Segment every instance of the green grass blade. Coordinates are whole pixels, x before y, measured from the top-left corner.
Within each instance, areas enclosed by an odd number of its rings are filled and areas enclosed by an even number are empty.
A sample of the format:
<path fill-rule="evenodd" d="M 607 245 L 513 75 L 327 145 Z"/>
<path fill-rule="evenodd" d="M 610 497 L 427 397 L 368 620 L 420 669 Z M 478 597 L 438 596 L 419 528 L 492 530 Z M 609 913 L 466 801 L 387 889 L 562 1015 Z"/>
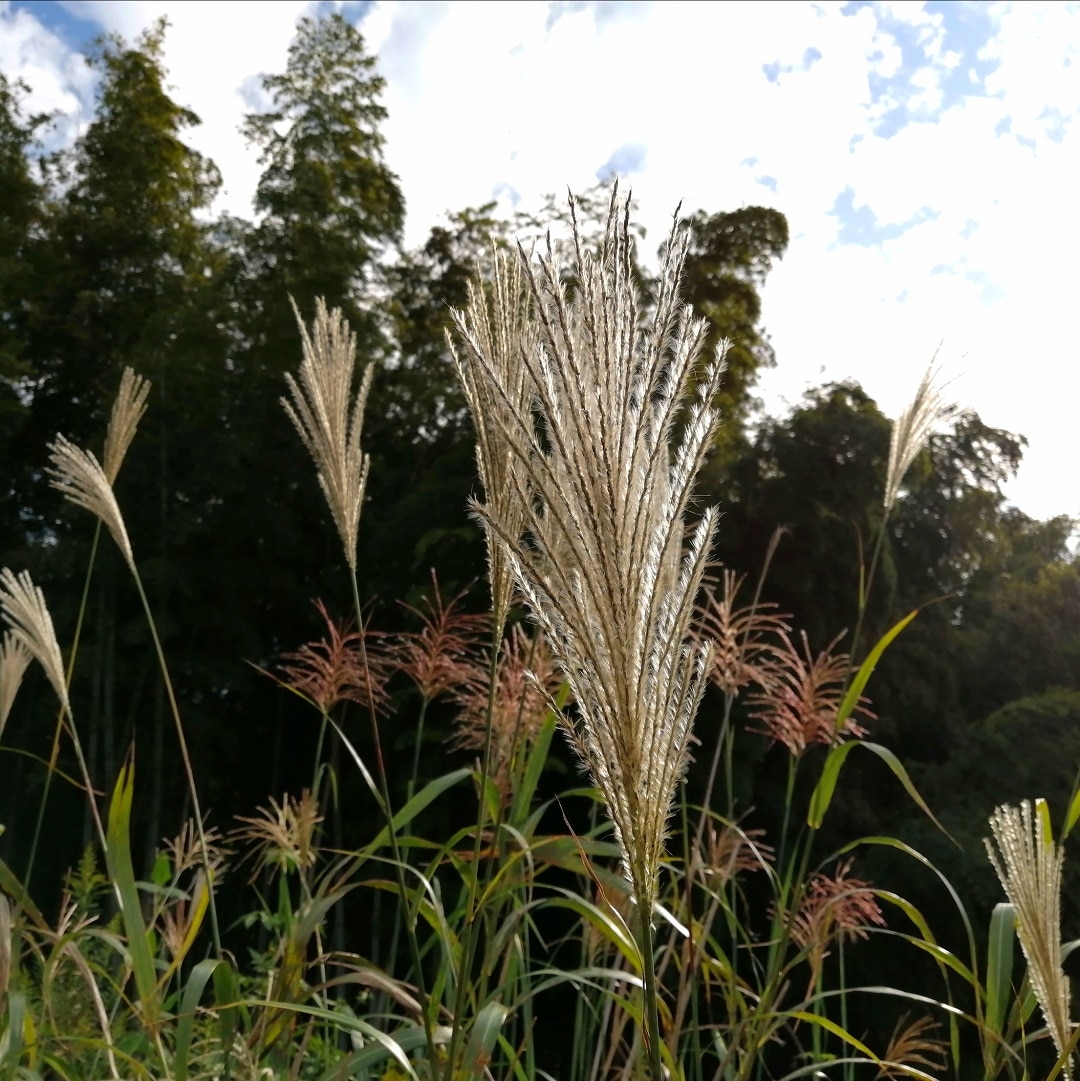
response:
<path fill-rule="evenodd" d="M 840 731 L 852 713 L 868 683 L 871 676 L 885 650 L 914 619 L 921 609 L 915 609 L 897 623 L 877 642 L 856 673 L 841 703 L 835 722 L 836 731 Z"/>
<path fill-rule="evenodd" d="M 116 782 L 108 813 L 106 862 L 121 912 L 128 948 L 145 1024 L 155 1026 L 161 1015 L 157 978 L 148 942 L 148 934 L 140 904 L 130 850 L 130 825 L 134 780 L 134 756 L 131 748 Z"/>
<path fill-rule="evenodd" d="M 196 1012 L 207 984 L 213 976 L 216 968 L 225 962 L 215 959 L 206 959 L 195 965 L 186 984 L 176 1025 L 176 1040 L 173 1073 L 175 1081 L 187 1081 L 188 1071 L 188 1061 Z"/>
<path fill-rule="evenodd" d="M 395 833 L 401 830 L 443 793 L 472 774 L 472 768 L 462 767 L 435 779 L 427 784 L 408 801 L 392 818 Z M 389 828 L 385 826 L 365 848 L 365 852 L 373 852 L 389 842 L 390 835 Z"/>
<path fill-rule="evenodd" d="M 855 747 L 862 747 L 878 756 L 890 769 L 900 782 L 911 799 L 934 823 L 943 834 L 952 840 L 951 836 L 935 816 L 912 782 L 906 770 L 894 752 L 881 745 L 865 741 L 851 740 L 831 748 L 823 767 L 821 775 L 811 797 L 807 818 L 808 825 L 815 830 L 820 828 L 835 791 L 841 769 L 847 757 Z"/>
<path fill-rule="evenodd" d="M 473 1023 L 464 1054 L 463 1077 L 476 1079 L 482 1081 L 486 1074 L 486 1069 L 491 1060 L 491 1053 L 502 1026 L 509 1012 L 505 1006 L 498 1002 L 492 1001 L 483 1007 Z"/>
<path fill-rule="evenodd" d="M 1014 956 L 1015 909 L 1013 905 L 1005 902 L 996 904 L 992 914 L 988 937 L 986 983 L 985 1026 L 997 1037 L 1003 1037 L 1003 1028 L 1008 1008 L 1012 998 L 1012 975 Z"/>

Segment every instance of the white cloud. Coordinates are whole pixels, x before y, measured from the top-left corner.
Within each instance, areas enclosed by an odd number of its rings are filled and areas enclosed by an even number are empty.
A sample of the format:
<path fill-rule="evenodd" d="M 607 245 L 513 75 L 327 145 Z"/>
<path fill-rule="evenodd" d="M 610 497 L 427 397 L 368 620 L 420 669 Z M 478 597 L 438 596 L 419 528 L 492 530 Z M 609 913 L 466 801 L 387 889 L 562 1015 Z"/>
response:
<path fill-rule="evenodd" d="M 1080 242 L 1073 187 L 1080 168 L 1080 4 L 1022 2 L 928 10 L 920 3 L 889 3 L 852 11 L 843 3 L 665 3 L 379 3 L 361 27 L 387 81 L 386 155 L 408 199 L 407 240 L 419 244 L 440 213 L 514 195 L 528 208 L 548 193 L 590 187 L 597 171 L 622 147 L 643 148 L 632 183 L 652 245 L 666 235 L 674 205 L 718 211 L 755 203 L 775 205 L 789 217 L 793 243 L 765 289 L 765 318 L 781 362 L 762 387 L 770 404 L 796 400 L 807 383 L 854 376 L 892 414 L 902 407 L 940 339 L 948 369 L 966 373 L 952 389 L 990 424 L 1027 433 L 1033 442 L 1013 494 L 1031 514 L 1080 511 L 1080 487 L 1056 480 L 1080 449 L 1072 415 L 1080 373 L 1072 322 L 1076 276 L 1069 263 Z M 282 70 L 297 17 L 312 9 L 305 3 L 68 3 L 66 7 L 130 37 L 167 12 L 166 61 L 177 98 L 205 120 L 191 140 L 223 168 L 231 212 L 246 213 L 259 169 L 236 133 L 255 74 Z M 0 4 L 0 64 L 31 82 L 38 100 L 75 111 L 92 84 L 74 54 L 26 13 Z M 846 239 L 866 221 L 907 230 Z M 860 217 L 840 220 L 833 209 L 847 190 Z"/>

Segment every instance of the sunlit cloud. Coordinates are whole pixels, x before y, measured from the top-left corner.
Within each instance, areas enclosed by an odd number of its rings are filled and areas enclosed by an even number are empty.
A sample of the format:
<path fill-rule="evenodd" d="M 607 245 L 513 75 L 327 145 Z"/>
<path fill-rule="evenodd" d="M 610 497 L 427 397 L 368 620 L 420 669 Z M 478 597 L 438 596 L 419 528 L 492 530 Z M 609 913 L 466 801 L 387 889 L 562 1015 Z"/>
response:
<path fill-rule="evenodd" d="M 95 79 L 79 58 L 96 28 L 134 37 L 164 13 L 171 20 L 164 54 L 175 96 L 204 119 L 190 140 L 221 167 L 226 189 L 218 209 L 248 215 L 259 168 L 236 129 L 257 100 L 258 73 L 281 71 L 298 17 L 336 7 L 358 22 L 387 82 L 386 158 L 408 198 L 407 244 L 420 244 L 442 213 L 495 200 L 503 212 L 537 208 L 547 193 L 585 189 L 616 170 L 632 185 L 648 230 L 647 254 L 667 232 L 675 205 L 714 212 L 755 204 L 775 206 L 789 217 L 793 242 L 764 289 L 764 317 L 780 362 L 760 387 L 769 409 L 779 410 L 821 381 L 856 378 L 890 415 L 901 408 L 939 341 L 954 396 L 978 410 L 988 424 L 1027 434 L 1032 444 L 1011 496 L 1031 514 L 1080 513 L 1080 485 L 1061 485 L 1062 464 L 1078 460 L 1080 440 L 1072 417 L 1080 360 L 1070 319 L 1076 284 L 1068 263 L 1080 240 L 1073 188 L 1080 171 L 1080 5 L 1073 3 L 582 3 L 171 3 L 0 4 L 0 67 L 32 85 L 34 108 L 56 109 L 69 118 L 56 137 L 69 139 L 88 116 Z"/>

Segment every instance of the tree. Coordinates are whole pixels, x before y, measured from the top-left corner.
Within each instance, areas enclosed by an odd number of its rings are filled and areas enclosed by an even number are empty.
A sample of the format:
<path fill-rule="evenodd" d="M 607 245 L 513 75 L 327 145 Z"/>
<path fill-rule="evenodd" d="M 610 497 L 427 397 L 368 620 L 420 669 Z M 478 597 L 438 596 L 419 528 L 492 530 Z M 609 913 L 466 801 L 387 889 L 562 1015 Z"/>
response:
<path fill-rule="evenodd" d="M 249 115 L 242 126 L 245 137 L 259 149 L 263 170 L 254 199 L 259 221 L 248 240 L 247 274 L 253 277 L 258 310 L 246 312 L 249 334 L 262 327 L 260 338 L 280 344 L 280 332 L 291 320 L 286 297 L 291 294 L 309 318 L 315 297 L 322 296 L 330 306 L 341 307 L 363 340 L 377 335 L 378 325 L 369 308 L 377 273 L 376 261 L 387 245 L 399 238 L 404 219 L 404 200 L 396 178 L 383 161 L 384 140 L 379 130 L 387 114 L 380 101 L 385 81 L 375 73 L 375 59 L 366 52 L 363 36 L 341 14 L 300 20 L 284 74 L 262 76 L 262 87 L 270 102 L 269 111 Z"/>
<path fill-rule="evenodd" d="M 729 447 L 744 428 L 753 401 L 752 392 L 761 370 L 775 365 L 775 353 L 761 324 L 762 308 L 760 290 L 775 260 L 782 258 L 790 239 L 786 217 L 775 209 L 751 205 L 735 211 L 710 214 L 700 210 L 683 221 L 691 230 L 691 248 L 686 264 L 683 287 L 686 301 L 711 324 L 707 349 L 714 350 L 723 337 L 729 340 L 725 381 L 719 397 L 724 423 L 720 436 Z"/>
<path fill-rule="evenodd" d="M 40 542 L 34 560 L 45 582 L 81 582 L 87 566 L 92 525 L 50 490 L 44 470 L 47 444 L 59 433 L 97 450 L 122 371 L 127 365 L 154 381 L 151 409 L 118 482 L 127 524 L 167 645 L 198 640 L 184 629 L 173 603 L 189 576 L 183 573 L 185 541 L 206 511 L 209 469 L 202 436 L 217 429 L 221 338 L 210 285 L 219 261 L 204 220 L 221 183 L 215 166 L 184 143 L 184 135 L 199 119 L 167 95 L 161 57 L 166 23 L 162 20 L 130 46 L 118 37 L 101 38 L 89 60 L 101 73 L 94 120 L 72 149 L 49 161 L 53 189 L 24 260 L 15 303 L 25 315 L 25 356 L 32 368 L 20 386 L 31 408 L 11 448 L 18 513 L 31 540 Z M 127 726 L 149 730 L 142 762 L 154 793 L 146 820 L 152 837 L 166 793 L 164 703 L 158 682 L 140 676 L 151 659 L 151 643 L 132 592 L 110 548 L 105 544 L 97 557 L 75 694 L 84 695 L 89 752 L 97 778 L 114 776 Z M 61 628 L 73 625 L 79 590 L 56 590 L 55 612 Z M 181 670 L 189 658 L 178 650 L 173 660 Z"/>
<path fill-rule="evenodd" d="M 22 413 L 22 404 L 14 392 L 18 381 L 29 373 L 25 358 L 22 303 L 19 294 L 24 260 L 42 211 L 43 186 L 33 174 L 31 159 L 38 129 L 47 122 L 47 116 L 24 117 L 23 100 L 28 90 L 24 84 L 12 81 L 0 72 L 0 189 L 4 194 L 0 207 L 0 387 L 0 413 Z"/>

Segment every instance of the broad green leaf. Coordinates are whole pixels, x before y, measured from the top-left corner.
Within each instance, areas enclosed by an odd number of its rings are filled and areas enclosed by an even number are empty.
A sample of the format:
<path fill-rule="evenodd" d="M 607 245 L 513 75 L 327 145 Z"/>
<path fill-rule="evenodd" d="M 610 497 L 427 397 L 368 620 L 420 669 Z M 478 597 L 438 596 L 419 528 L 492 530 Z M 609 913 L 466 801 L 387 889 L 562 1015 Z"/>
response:
<path fill-rule="evenodd" d="M 176 1020 L 176 1044 L 173 1071 L 175 1081 L 187 1081 L 188 1071 L 188 1060 L 196 1012 L 207 984 L 214 975 L 215 969 L 226 962 L 215 959 L 206 959 L 194 966 L 186 984 L 180 1008 L 180 1013 Z"/>
<path fill-rule="evenodd" d="M 407 825 L 430 804 L 447 790 L 471 775 L 473 771 L 464 767 L 436 778 L 427 784 L 418 792 L 394 815 L 392 820 L 395 834 Z M 390 835 L 388 827 L 384 827 L 364 849 L 364 853 L 371 853 L 389 842 Z"/>
<path fill-rule="evenodd" d="M 825 1017 L 805 1011 L 791 1011 L 787 1016 L 821 1027 L 839 1038 L 876 1064 L 880 1062 L 877 1056 L 863 1043 L 841 1026 Z"/>

